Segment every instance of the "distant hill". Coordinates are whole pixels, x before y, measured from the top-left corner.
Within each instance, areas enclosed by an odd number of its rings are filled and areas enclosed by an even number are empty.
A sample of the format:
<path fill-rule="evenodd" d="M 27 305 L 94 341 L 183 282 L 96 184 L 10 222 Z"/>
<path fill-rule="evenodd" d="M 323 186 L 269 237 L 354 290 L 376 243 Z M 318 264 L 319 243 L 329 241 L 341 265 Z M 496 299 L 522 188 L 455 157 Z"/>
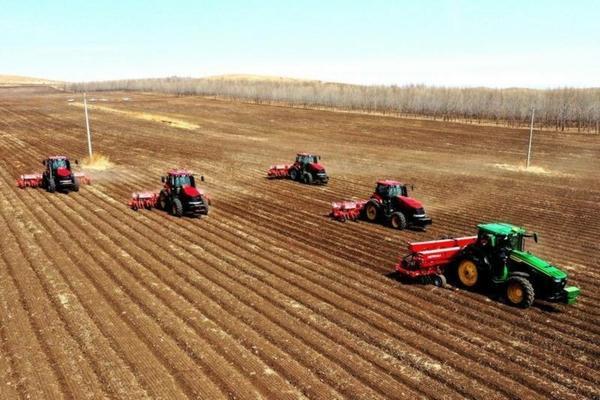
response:
<path fill-rule="evenodd" d="M 29 77 L 12 75 L 4 75 L 0 74 L 0 86 L 31 85 L 44 85 L 42 84 L 50 85 L 60 83 L 59 81 L 54 81 L 46 79 L 40 78 Z"/>

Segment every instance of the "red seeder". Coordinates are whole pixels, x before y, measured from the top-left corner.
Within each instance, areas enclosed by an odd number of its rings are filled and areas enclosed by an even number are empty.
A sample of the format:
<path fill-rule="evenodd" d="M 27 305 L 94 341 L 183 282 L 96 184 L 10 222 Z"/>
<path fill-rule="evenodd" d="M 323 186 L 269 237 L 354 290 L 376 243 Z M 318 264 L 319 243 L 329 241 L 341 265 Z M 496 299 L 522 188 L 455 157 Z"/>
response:
<path fill-rule="evenodd" d="M 411 243 L 408 246 L 409 254 L 401 258 L 400 262 L 395 265 L 396 271 L 402 276 L 414 279 L 419 278 L 428 278 L 443 275 L 445 267 L 454 261 L 462 249 L 473 243 L 477 240 L 477 236 L 464 237 Z"/>
<path fill-rule="evenodd" d="M 158 193 L 150 192 L 137 192 L 132 194 L 132 197 L 128 204 L 133 210 L 144 209 L 149 209 L 156 206 L 158 199 Z"/>
<path fill-rule="evenodd" d="M 290 166 L 289 164 L 278 164 L 276 165 L 272 165 L 267 172 L 267 177 L 270 178 L 287 178 L 289 174 L 289 170 Z"/>
<path fill-rule="evenodd" d="M 330 214 L 331 217 L 342 222 L 349 220 L 355 221 L 359 218 L 363 208 L 367 201 L 365 200 L 359 200 L 357 201 L 352 201 L 332 202 L 332 210 Z"/>

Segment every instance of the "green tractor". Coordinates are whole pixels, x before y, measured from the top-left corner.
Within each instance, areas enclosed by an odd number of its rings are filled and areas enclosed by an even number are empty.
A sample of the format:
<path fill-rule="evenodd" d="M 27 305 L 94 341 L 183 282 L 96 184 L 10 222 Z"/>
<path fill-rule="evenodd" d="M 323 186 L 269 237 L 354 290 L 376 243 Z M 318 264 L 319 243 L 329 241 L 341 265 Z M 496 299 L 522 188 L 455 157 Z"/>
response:
<path fill-rule="evenodd" d="M 536 233 L 529 233 L 523 228 L 505 223 L 488 223 L 478 225 L 478 234 L 475 240 L 463 248 L 459 253 L 454 264 L 456 279 L 461 286 L 472 289 L 484 286 L 497 290 L 504 290 L 508 302 L 512 305 L 524 308 L 530 307 L 536 298 L 555 302 L 573 304 L 580 293 L 580 289 L 573 286 L 566 286 L 567 280 L 567 274 L 560 269 L 525 250 L 525 239 L 531 237 L 537 243 L 538 237 Z"/>

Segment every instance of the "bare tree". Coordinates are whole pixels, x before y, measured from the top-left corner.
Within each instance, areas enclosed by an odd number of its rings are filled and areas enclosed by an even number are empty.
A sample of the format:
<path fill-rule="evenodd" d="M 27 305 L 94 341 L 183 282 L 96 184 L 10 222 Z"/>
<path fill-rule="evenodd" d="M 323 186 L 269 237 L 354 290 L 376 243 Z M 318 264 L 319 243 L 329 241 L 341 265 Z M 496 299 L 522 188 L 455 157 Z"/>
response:
<path fill-rule="evenodd" d="M 199 95 L 241 100 L 258 103 L 275 103 L 306 107 L 324 107 L 391 114 L 420 116 L 446 120 L 459 120 L 478 123 L 489 122 L 511 126 L 527 126 L 531 108 L 536 108 L 536 125 L 541 128 L 561 130 L 576 129 L 581 132 L 599 133 L 600 117 L 600 88 L 579 89 L 569 88 L 547 89 L 548 90 L 433 87 L 422 85 L 390 86 L 367 86 L 311 81 L 288 81 L 229 79 L 201 79 L 170 77 L 165 78 L 76 83 L 65 84 L 65 89 L 72 91 L 139 91 L 168 93 L 178 95 Z"/>

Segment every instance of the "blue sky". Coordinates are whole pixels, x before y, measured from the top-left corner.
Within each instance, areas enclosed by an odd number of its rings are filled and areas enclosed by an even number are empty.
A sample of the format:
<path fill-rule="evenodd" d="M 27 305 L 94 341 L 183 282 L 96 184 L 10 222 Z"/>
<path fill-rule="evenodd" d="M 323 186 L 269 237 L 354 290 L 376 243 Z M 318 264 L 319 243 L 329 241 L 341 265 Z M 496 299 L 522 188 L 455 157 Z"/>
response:
<path fill-rule="evenodd" d="M 234 73 L 262 74 L 370 84 L 401 84 L 418 83 L 455 86 L 527 87 L 588 86 L 600 87 L 600 1 L 477 1 L 455 0 L 425 1 L 251 1 L 12 1 L 0 0 L 0 74 L 14 74 L 72 81 L 167 76 L 201 76 Z"/>

